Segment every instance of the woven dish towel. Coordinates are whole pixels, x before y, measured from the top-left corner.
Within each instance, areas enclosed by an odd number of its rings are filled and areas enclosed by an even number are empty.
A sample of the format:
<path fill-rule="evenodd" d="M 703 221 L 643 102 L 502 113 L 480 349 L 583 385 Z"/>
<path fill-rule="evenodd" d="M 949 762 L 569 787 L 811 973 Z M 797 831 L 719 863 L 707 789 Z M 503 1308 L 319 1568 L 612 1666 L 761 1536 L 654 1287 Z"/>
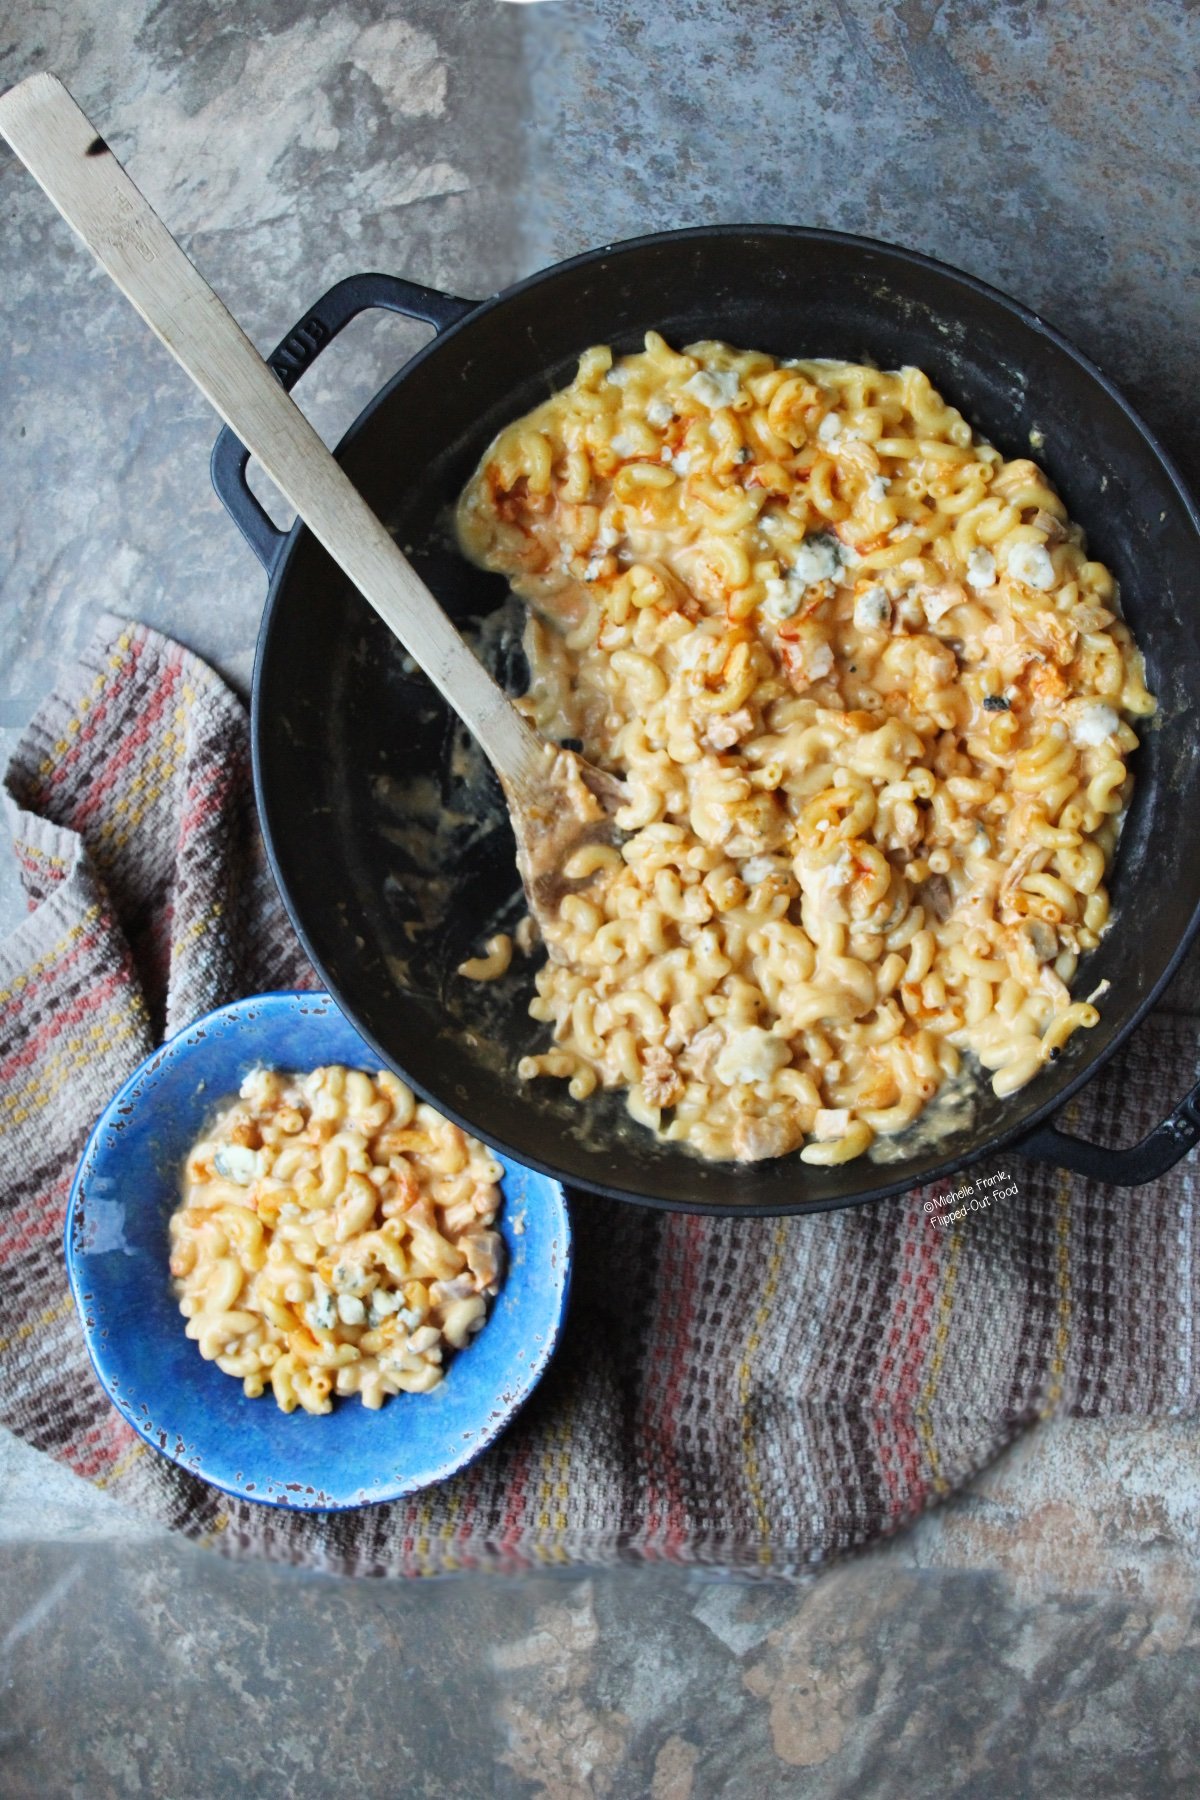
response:
<path fill-rule="evenodd" d="M 668 1215 L 579 1195 L 572 1204 L 578 1254 L 571 1312 L 558 1358 L 516 1423 L 466 1472 L 405 1502 L 339 1515 L 291 1515 L 226 1497 L 149 1450 L 108 1404 L 90 1368 L 67 1288 L 60 1240 L 70 1180 L 95 1116 L 153 1045 L 203 1012 L 249 992 L 314 984 L 264 866 L 250 795 L 247 718 L 240 703 L 196 657 L 146 628 L 104 618 L 90 647 L 29 727 L 6 774 L 8 816 L 32 912 L 0 950 L 0 1422 L 134 1507 L 206 1543 L 347 1573 L 384 1574 L 654 1559 L 788 1575 L 889 1533 L 968 1479 L 1034 1419 L 1057 1412 L 1151 1415 L 1194 1409 L 1200 1394 L 1194 1331 L 1200 1274 L 1195 1162 L 1148 1189 L 1123 1193 L 1012 1160 L 1002 1163 L 1018 1192 L 945 1227 L 930 1222 L 931 1189 L 859 1210 L 804 1219 L 739 1221 Z M 1122 1056 L 1090 1084 L 1071 1126 L 1106 1141 L 1134 1141 L 1192 1084 L 1200 1024 L 1195 960 Z"/>

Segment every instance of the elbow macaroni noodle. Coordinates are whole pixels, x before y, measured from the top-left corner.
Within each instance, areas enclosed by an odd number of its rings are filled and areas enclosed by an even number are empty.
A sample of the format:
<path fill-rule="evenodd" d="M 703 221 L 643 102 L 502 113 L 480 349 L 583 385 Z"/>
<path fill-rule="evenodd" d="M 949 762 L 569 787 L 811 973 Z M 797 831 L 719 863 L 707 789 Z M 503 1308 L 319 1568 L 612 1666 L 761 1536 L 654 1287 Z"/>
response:
<path fill-rule="evenodd" d="M 329 1066 L 301 1075 L 254 1069 L 186 1159 L 183 1202 L 170 1219 L 170 1268 L 190 1338 L 253 1398 L 269 1389 L 283 1411 L 330 1412 L 333 1394 L 356 1394 L 372 1410 L 398 1392 L 425 1393 L 442 1381 L 445 1350 L 461 1348 L 483 1325 L 502 1273 L 502 1242 L 493 1226 L 500 1204 L 501 1167 L 485 1146 L 415 1098 L 397 1077 Z"/>
<path fill-rule="evenodd" d="M 808 1163 L 843 1163 L 912 1123 L 971 1053 L 1004 1096 L 1028 1082 L 1097 1011 L 1068 992 L 1080 956 L 1095 946 L 1109 919 L 1104 880 L 1130 790 L 1126 759 L 1139 742 L 1129 722 L 1155 711 L 1109 569 L 1093 560 L 1044 473 L 1028 459 L 1005 461 L 913 367 L 894 372 L 832 361 L 786 361 L 708 341 L 678 353 L 653 332 L 639 354 L 587 350 L 572 384 L 498 435 L 459 502 L 460 542 L 531 605 L 524 640 L 532 681 L 521 706 L 547 737 L 580 739 L 587 757 L 626 778 L 622 849 L 588 848 L 566 872 L 588 884 L 563 900 L 530 1013 L 553 1028 L 554 1048 L 522 1059 L 520 1075 L 563 1078 L 581 1101 L 599 1085 L 623 1087 L 636 1120 L 709 1158 L 755 1160 L 799 1149 Z M 461 973 L 499 973 L 496 950 Z"/>

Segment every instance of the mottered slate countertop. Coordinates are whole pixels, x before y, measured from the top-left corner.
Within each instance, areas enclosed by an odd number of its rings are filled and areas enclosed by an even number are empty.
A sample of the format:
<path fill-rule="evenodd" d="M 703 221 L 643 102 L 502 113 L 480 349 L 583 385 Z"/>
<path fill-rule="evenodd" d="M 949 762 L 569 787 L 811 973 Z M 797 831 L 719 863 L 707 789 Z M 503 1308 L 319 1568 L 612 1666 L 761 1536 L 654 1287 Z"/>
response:
<path fill-rule="evenodd" d="M 362 1795 L 644 1796 L 1016 1794 L 1169 1795 L 1191 1792 L 1200 1748 L 1196 1714 L 1200 1427 L 1176 1420 L 1049 1422 L 906 1536 L 803 1586 L 728 1584 L 668 1570 L 419 1584 L 347 1584 L 226 1561 L 153 1530 L 7 1436 L 0 1440 L 0 1791 L 22 1795 L 317 1796 L 331 1779 Z M 1189 5 L 1083 0 L 1073 8 L 914 0 L 882 10 L 864 0 L 557 0 L 523 7 L 500 0 L 273 0 L 248 10 L 217 0 L 28 0 L 0 41 L 0 86 L 44 66 L 60 73 L 258 343 L 268 348 L 332 280 L 377 267 L 464 294 L 485 294 L 560 256 L 649 229 L 727 220 L 816 223 L 905 243 L 990 279 L 1059 324 L 1122 384 L 1196 483 L 1200 452 L 1186 361 L 1200 322 L 1196 91 L 1200 17 Z M 1 754 L 103 607 L 140 617 L 185 641 L 246 690 L 264 580 L 207 485 L 213 416 L 6 153 L 0 156 L 0 378 Z M 357 323 L 300 388 L 301 401 L 332 440 L 424 333 L 388 316 Z M 0 873 L 0 929 L 21 917 L 16 881 Z"/>

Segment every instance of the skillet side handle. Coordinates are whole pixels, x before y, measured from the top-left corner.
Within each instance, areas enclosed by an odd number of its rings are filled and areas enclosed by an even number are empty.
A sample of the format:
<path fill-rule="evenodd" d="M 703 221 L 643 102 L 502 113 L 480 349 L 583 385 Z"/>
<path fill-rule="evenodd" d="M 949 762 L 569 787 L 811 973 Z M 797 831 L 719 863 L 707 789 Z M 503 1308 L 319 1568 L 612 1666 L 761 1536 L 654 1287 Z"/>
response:
<path fill-rule="evenodd" d="M 380 273 L 366 273 L 347 277 L 328 290 L 265 360 L 288 391 L 349 322 L 367 309 L 380 308 L 430 323 L 438 333 L 476 309 L 478 302 L 423 287 L 400 278 Z M 231 429 L 224 427 L 215 441 L 210 463 L 211 480 L 218 497 L 269 574 L 289 533 L 277 530 L 250 489 L 246 473 L 250 454 Z"/>
<path fill-rule="evenodd" d="M 1054 1124 L 1044 1125 L 1013 1146 L 1020 1154 L 1064 1168 L 1088 1178 L 1123 1187 L 1140 1186 L 1158 1179 L 1175 1166 L 1200 1140 L 1200 1083 L 1196 1084 L 1167 1119 L 1136 1144 L 1124 1150 L 1111 1150 L 1058 1130 Z"/>

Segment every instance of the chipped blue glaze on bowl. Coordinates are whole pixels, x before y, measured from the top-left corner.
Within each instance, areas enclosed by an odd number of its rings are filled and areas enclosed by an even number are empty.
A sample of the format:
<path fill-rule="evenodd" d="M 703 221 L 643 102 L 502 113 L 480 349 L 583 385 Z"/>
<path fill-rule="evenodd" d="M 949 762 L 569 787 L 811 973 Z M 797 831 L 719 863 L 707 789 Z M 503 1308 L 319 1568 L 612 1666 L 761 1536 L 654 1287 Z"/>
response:
<path fill-rule="evenodd" d="M 373 1413 L 354 1397 L 337 1401 L 330 1415 L 283 1414 L 269 1396 L 247 1400 L 238 1381 L 204 1360 L 186 1330 L 169 1280 L 167 1222 L 178 1201 L 178 1176 L 186 1153 L 218 1101 L 235 1093 L 247 1071 L 256 1064 L 299 1070 L 333 1062 L 378 1071 L 381 1062 L 324 993 L 278 993 L 240 1001 L 199 1020 L 149 1057 L 110 1103 L 88 1143 L 73 1185 L 66 1218 L 66 1257 L 71 1286 L 96 1372 L 115 1406 L 150 1446 L 229 1494 L 266 1504 L 308 1510 L 337 1510 L 397 1499 L 461 1470 L 498 1436 L 536 1386 L 556 1347 L 566 1307 L 571 1263 L 570 1227 L 561 1184 L 502 1157 L 504 1203 L 499 1221 L 509 1259 L 505 1280 L 481 1332 L 448 1363 L 445 1380 L 429 1395 L 397 1395 Z"/>

